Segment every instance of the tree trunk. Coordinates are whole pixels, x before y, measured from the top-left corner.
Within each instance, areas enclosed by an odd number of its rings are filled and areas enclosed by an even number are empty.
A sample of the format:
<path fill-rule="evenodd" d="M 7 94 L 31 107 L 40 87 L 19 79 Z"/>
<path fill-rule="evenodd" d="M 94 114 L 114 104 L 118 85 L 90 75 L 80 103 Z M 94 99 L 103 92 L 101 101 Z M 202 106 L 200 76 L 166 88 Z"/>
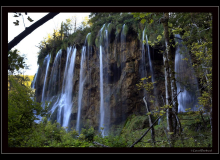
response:
<path fill-rule="evenodd" d="M 173 111 L 177 116 L 178 112 L 178 105 L 177 94 L 177 90 L 175 74 L 175 48 L 171 45 L 174 45 L 174 36 L 171 32 L 170 41 L 171 39 L 170 50 L 170 54 L 168 55 L 169 59 L 170 68 L 171 72 L 171 89 L 172 95 L 173 107 L 172 109 Z M 175 119 L 175 115 L 173 115 L 173 123 L 174 127 L 173 125 L 174 134 L 176 134 L 177 126 L 178 128 L 176 117 Z"/>
<path fill-rule="evenodd" d="M 163 16 L 160 21 L 163 23 L 164 31 L 165 40 L 166 46 L 166 50 L 163 55 L 163 57 L 165 68 L 165 79 L 166 97 L 166 105 L 169 105 L 171 101 L 171 70 L 170 63 L 172 63 L 170 58 L 171 58 L 170 41 L 168 27 L 168 23 L 169 15 L 167 11 Z M 167 111 L 167 128 L 168 132 L 173 132 L 173 127 L 172 112 L 172 108 L 169 108 Z M 169 135 L 170 139 L 172 139 L 172 134 Z"/>
<path fill-rule="evenodd" d="M 155 134 L 154 127 L 152 127 L 151 130 L 151 135 L 152 141 L 154 144 L 155 146 Z M 147 113 L 151 111 L 150 110 L 149 106 L 148 106 L 146 101 L 144 96 L 143 99 L 143 100 L 145 104 L 147 111 Z M 152 122 L 152 116 L 151 115 L 152 114 L 148 115 L 149 119 L 149 123 L 151 127 L 153 123 Z"/>
<path fill-rule="evenodd" d="M 8 44 L 8 51 L 9 51 L 15 46 L 23 39 L 28 35 L 31 33 L 37 28 L 46 22 L 51 19 L 58 14 L 60 13 L 58 12 L 56 13 L 50 13 L 45 16 L 33 24 L 29 27 L 28 27 L 21 33 L 10 42 Z"/>

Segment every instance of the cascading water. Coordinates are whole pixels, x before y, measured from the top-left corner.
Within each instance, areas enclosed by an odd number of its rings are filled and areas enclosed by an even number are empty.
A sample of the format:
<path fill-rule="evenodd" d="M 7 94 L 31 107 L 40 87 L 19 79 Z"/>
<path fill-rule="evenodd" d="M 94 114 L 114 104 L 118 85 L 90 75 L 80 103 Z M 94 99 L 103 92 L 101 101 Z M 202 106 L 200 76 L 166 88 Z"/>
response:
<path fill-rule="evenodd" d="M 37 77 L 39 68 L 38 66 L 38 69 L 32 82 L 31 87 L 33 89 L 35 89 L 36 83 L 35 85 Z"/>
<path fill-rule="evenodd" d="M 196 110 L 196 107 L 194 106 L 198 105 L 198 101 L 197 98 L 198 96 L 196 92 L 198 89 L 198 83 L 192 66 L 191 63 L 190 57 L 188 53 L 187 48 L 186 46 L 182 44 L 182 41 L 180 35 L 175 35 L 176 38 L 176 42 L 178 42 L 178 45 L 175 52 L 175 70 L 176 74 L 175 79 L 176 77 L 177 93 L 179 93 L 181 89 L 182 92 L 178 95 L 177 100 L 178 98 L 178 112 L 185 112 L 185 109 L 190 108 L 193 110 Z"/>
<path fill-rule="evenodd" d="M 127 83 L 127 70 L 123 67 L 129 67 L 129 60 L 135 59 L 135 71 L 139 65 L 140 77 L 142 78 L 151 75 L 152 82 L 154 82 L 153 64 L 151 60 L 150 47 L 148 43 L 148 39 L 144 28 L 142 35 L 142 48 L 140 62 L 136 63 L 136 52 L 134 56 L 126 55 L 127 51 L 126 48 L 130 44 L 126 40 L 126 25 L 124 24 L 121 29 L 121 35 L 117 35 L 115 46 L 109 44 L 112 39 L 110 39 L 108 31 L 109 30 L 107 25 L 103 25 L 99 33 L 99 53 L 99 62 L 100 76 L 99 88 L 100 90 L 100 98 L 99 131 L 101 131 L 103 136 L 108 135 L 110 123 L 109 124 L 110 114 L 110 102 L 111 104 L 111 123 L 125 120 L 126 114 L 122 112 L 126 110 L 123 107 L 130 103 L 126 98 L 126 93 L 121 94 L 126 87 Z M 73 106 L 73 86 L 75 81 L 73 83 L 74 73 L 74 68 L 76 57 L 76 47 L 72 48 L 67 48 L 66 61 L 65 67 L 63 76 L 61 73 L 61 60 L 62 50 L 59 51 L 54 59 L 53 67 L 51 69 L 50 80 L 48 81 L 48 70 L 50 58 L 49 54 L 45 59 L 44 64 L 45 75 L 42 96 L 42 101 L 49 100 L 51 101 L 56 100 L 52 105 L 51 112 L 57 117 L 52 117 L 64 127 L 69 126 L 69 121 Z M 95 112 L 97 108 L 93 107 L 98 103 L 92 99 L 90 104 L 90 90 L 93 97 L 97 91 L 98 84 L 95 82 L 97 77 L 91 79 L 91 69 L 95 69 L 95 65 L 93 61 L 93 57 L 96 61 L 96 55 L 92 53 L 92 44 L 89 49 L 89 42 L 86 47 L 86 41 L 82 49 L 80 67 L 79 81 L 78 104 L 74 106 L 78 107 L 76 120 L 76 130 L 80 132 L 83 114 L 81 113 L 84 106 L 83 102 L 85 102 L 88 107 L 88 111 Z M 193 98 L 191 92 L 186 89 L 188 87 L 184 86 L 182 87 L 185 91 L 178 96 L 179 106 L 179 111 L 183 111 Z M 184 75 L 182 69 L 186 65 L 177 58 L 181 57 L 177 48 L 175 61 L 176 61 L 175 71 L 179 74 L 177 80 L 179 77 L 179 83 L 183 80 L 181 76 Z M 114 47 L 114 52 L 112 55 L 108 53 Z M 85 98 L 89 101 L 82 100 L 86 92 L 87 97 Z M 94 86 L 90 86 L 92 79 L 94 82 Z M 38 72 L 37 71 L 34 81 L 36 81 Z M 90 118 L 86 112 L 85 118 Z M 60 80 L 62 84 L 62 89 L 60 88 Z M 97 71 L 92 76 L 97 76 Z M 186 75 L 193 75 L 193 72 L 189 72 L 191 73 Z M 46 82 L 49 82 L 47 88 L 46 86 Z M 115 109 L 115 116 L 112 114 Z M 61 81 L 61 75 L 64 79 Z M 84 88 L 89 90 L 85 92 Z M 126 83 L 122 83 L 125 79 Z M 120 114 L 120 118 L 116 117 Z M 108 72 L 110 67 L 111 72 Z M 111 74 L 112 77 L 107 77 Z M 177 93 L 180 89 L 180 84 Z M 87 39 L 90 34 L 88 34 L 86 40 Z M 144 42 L 146 39 L 146 46 Z M 94 53 L 96 53 L 95 48 L 94 49 Z M 110 58 L 111 63 L 108 62 Z M 57 98 L 51 99 L 56 96 Z M 90 63 L 90 57 L 92 61 Z M 182 65 L 182 67 L 176 65 Z M 75 108 L 73 110 L 74 115 Z M 33 83 L 34 87 L 35 83 Z"/>
<path fill-rule="evenodd" d="M 89 63 L 91 59 L 91 55 L 90 55 L 92 52 L 92 45 L 90 44 L 91 42 L 91 33 L 89 33 L 87 39 L 89 38 L 87 45 L 87 54 L 86 58 L 87 56 L 86 60 L 87 72 L 88 72 L 87 75 L 88 78 L 87 78 L 89 86 L 93 85 L 92 84 L 91 77 L 91 68 L 89 64 Z M 92 105 L 91 104 L 91 89 L 89 89 L 88 94 L 87 103 L 88 101 L 88 106 Z"/>
<path fill-rule="evenodd" d="M 64 76 L 62 86 L 62 90 L 61 94 L 57 100 L 54 104 L 51 109 L 51 113 L 53 113 L 57 108 L 57 122 L 61 124 L 61 126 L 66 127 L 68 127 L 71 111 L 73 105 L 72 98 L 72 94 L 73 84 L 72 82 L 74 74 L 74 70 L 76 54 L 76 48 L 68 47 L 67 50 L 67 55 L 65 67 Z"/>
<path fill-rule="evenodd" d="M 144 40 L 144 38 L 145 28 L 142 33 L 142 43 L 141 56 L 141 60 L 140 64 L 141 64 L 139 68 L 139 70 L 141 78 L 146 77 L 147 76 L 146 65 L 145 57 L 145 53 L 144 42 L 143 44 Z"/>
<path fill-rule="evenodd" d="M 60 76 L 60 70 L 61 66 L 60 68 L 61 62 L 62 50 L 60 49 L 56 55 L 56 57 L 55 57 L 51 73 L 50 78 L 48 89 L 49 90 L 49 94 L 47 96 L 47 100 L 51 100 L 52 96 L 54 96 L 57 92 L 58 90 L 59 92 Z"/>
<path fill-rule="evenodd" d="M 38 69 L 32 82 L 31 87 L 33 89 L 35 89 L 36 85 L 36 83 L 35 85 L 36 81 L 39 69 L 39 65 L 38 68 Z M 40 119 L 38 120 L 33 121 L 36 123 L 39 123 L 41 118 L 42 117 L 38 115 L 37 117 L 35 109 L 33 112 L 36 118 Z M 30 97 L 33 101 L 34 101 L 34 97 Z"/>
<path fill-rule="evenodd" d="M 61 123 L 61 121 L 63 122 L 62 125 L 63 126 L 67 127 L 69 122 L 69 118 L 71 114 L 72 105 L 72 94 L 73 84 L 72 82 L 74 74 L 75 59 L 76 55 L 76 49 L 75 47 L 72 51 L 69 47 L 69 50 L 71 51 L 67 51 L 68 53 L 66 64 L 69 60 L 69 64 L 67 64 L 66 65 L 63 82 L 63 91 L 61 95 L 61 103 L 64 105 L 60 105 L 59 107 L 60 118 L 58 119 L 61 119 L 62 109 L 63 111 L 63 120 L 60 120 Z"/>
<path fill-rule="evenodd" d="M 77 117 L 76 130 L 79 131 L 80 134 L 80 128 L 81 130 L 80 125 L 81 115 L 82 101 L 83 91 L 84 83 L 86 79 L 85 75 L 84 74 L 84 68 L 83 66 L 85 62 L 86 58 L 86 42 L 87 38 L 90 33 L 88 33 L 86 37 L 86 39 L 84 45 L 82 49 L 81 57 L 80 70 L 79 86 L 78 102 L 78 110 Z"/>
<path fill-rule="evenodd" d="M 148 42 L 148 38 L 146 34 L 146 41 L 147 49 L 149 64 L 150 66 L 151 78 L 152 76 L 151 81 L 154 82 L 154 75 L 152 63 L 151 59 L 149 46 Z"/>
<path fill-rule="evenodd" d="M 45 104 L 44 105 L 45 97 L 45 90 L 46 86 L 47 82 L 46 84 L 47 78 L 48 70 L 51 56 L 48 54 L 45 58 L 43 63 L 46 63 L 46 68 L 44 82 L 42 94 L 41 102 L 43 102 L 43 108 Z"/>
<path fill-rule="evenodd" d="M 121 36 L 121 45 L 122 57 L 122 61 L 125 61 L 126 55 L 127 54 L 123 54 L 123 52 L 126 48 L 126 40 L 125 27 L 125 23 L 122 27 Z"/>
<path fill-rule="evenodd" d="M 105 114 L 104 109 L 104 102 L 103 87 L 103 64 L 102 60 L 103 62 L 102 55 L 102 47 L 100 44 L 100 127 L 99 127 L 101 131 L 101 127 L 104 127 L 104 118 Z M 104 135 L 104 131 L 103 130 L 102 135 Z"/>
<path fill-rule="evenodd" d="M 108 135 L 109 123 L 109 101 L 109 88 L 107 84 L 105 87 L 105 92 L 106 90 L 108 94 L 104 96 L 104 80 L 105 78 L 105 83 L 108 84 L 108 72 L 107 74 L 108 66 L 108 48 L 109 44 L 108 37 L 108 27 L 105 26 L 105 23 L 102 28 L 100 30 L 100 57 L 99 55 L 100 63 L 100 114 L 99 129 L 102 133 L 102 136 L 104 136 Z M 103 63 L 105 60 L 105 66 L 107 66 L 107 69 L 105 73 L 104 71 L 104 67 Z M 102 46 L 102 39 L 104 42 L 104 46 Z M 105 34 L 103 35 L 103 29 Z M 103 130 L 100 128 L 104 128 Z M 106 77 L 103 76 L 106 75 Z M 106 50 L 106 54 L 105 52 Z M 103 40 L 102 38 L 103 37 Z"/>
<path fill-rule="evenodd" d="M 148 57 L 150 68 L 151 78 L 151 82 L 155 82 L 154 75 L 153 66 L 150 53 L 150 48 L 149 47 L 147 33 L 146 35 L 146 43 L 147 49 Z M 154 86 L 153 91 L 155 98 L 155 105 L 158 106 L 158 99 L 156 95 L 157 95 L 156 92 L 156 86 L 157 85 L 153 84 Z"/>

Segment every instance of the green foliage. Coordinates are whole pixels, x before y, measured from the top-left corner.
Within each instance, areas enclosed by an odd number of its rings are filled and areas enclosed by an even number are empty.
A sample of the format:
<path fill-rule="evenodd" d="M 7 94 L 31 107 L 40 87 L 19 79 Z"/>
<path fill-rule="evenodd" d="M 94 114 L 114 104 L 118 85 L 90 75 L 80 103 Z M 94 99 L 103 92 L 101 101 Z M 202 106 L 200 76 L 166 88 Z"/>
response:
<path fill-rule="evenodd" d="M 145 33 L 143 34 L 147 34 L 148 38 L 148 44 L 152 46 L 159 45 L 161 42 L 163 45 L 164 41 L 164 36 L 160 36 L 163 35 L 163 27 L 162 25 L 158 23 L 160 18 L 161 18 L 162 14 L 162 13 L 159 12 L 155 13 L 139 12 L 135 12 L 137 13 L 132 13 L 133 16 L 136 20 L 138 22 L 145 25 Z M 140 41 L 141 39 L 142 32 L 140 31 L 138 33 Z M 139 28 L 141 29 L 140 26 Z"/>
<path fill-rule="evenodd" d="M 143 88 L 148 92 L 151 92 L 153 90 L 154 86 L 153 84 L 157 82 L 149 82 L 149 80 L 151 77 L 150 75 L 147 79 L 147 77 L 141 78 L 139 83 L 135 85 L 138 87 L 138 91 L 139 90 Z"/>
<path fill-rule="evenodd" d="M 85 139 L 89 141 L 93 141 L 95 134 L 94 128 L 92 127 L 91 127 L 88 129 L 83 128 L 81 132 L 82 132 L 83 135 L 85 135 Z"/>
<path fill-rule="evenodd" d="M 208 129 L 205 129 L 204 125 L 201 125 L 203 122 L 201 118 L 195 112 L 189 115 L 184 113 L 183 113 L 179 115 L 179 117 L 181 121 L 182 126 L 182 130 L 181 134 L 177 134 L 173 137 L 172 141 L 173 143 L 173 147 L 211 147 L 212 145 L 212 137 L 210 133 L 210 126 L 207 125 Z M 149 132 L 137 145 L 136 143 L 135 147 L 170 147 L 169 143 L 171 142 L 167 139 L 167 135 L 171 135 L 170 134 L 174 135 L 174 132 L 167 132 L 166 129 L 166 119 L 163 119 L 158 126 L 157 123 L 154 127 L 156 144 L 154 146 L 151 140 L 151 135 Z M 134 121 L 138 122 L 137 121 L 140 117 L 141 116 L 137 116 L 133 115 L 134 116 L 128 117 L 126 124 L 123 129 L 120 135 L 120 138 L 126 142 L 128 148 L 128 146 L 129 146 L 143 135 L 144 132 L 148 129 L 148 125 L 146 125 L 142 126 L 142 123 L 135 123 L 135 128 L 131 129 L 131 126 L 134 126 Z M 204 121 L 208 122 L 208 120 L 206 116 Z"/>
<path fill-rule="evenodd" d="M 25 85 L 21 85 L 17 82 L 16 82 L 12 76 L 8 76 L 9 80 L 12 85 L 11 84 L 10 89 L 8 92 L 8 143 L 10 147 L 13 147 L 20 146 L 25 136 L 29 135 L 32 131 L 32 127 L 34 123 L 35 119 L 36 121 L 37 119 L 34 114 L 42 116 L 46 115 L 47 109 L 47 107 L 44 108 L 46 109 L 42 109 L 41 104 L 36 102 L 30 98 L 33 97 L 33 91 L 28 87 L 23 86 Z"/>
<path fill-rule="evenodd" d="M 205 13 L 201 12 L 203 13 L 182 13 L 174 14 L 175 18 L 171 19 L 173 24 L 173 29 L 174 27 L 173 33 L 177 34 L 177 33 L 182 35 L 183 42 L 187 47 L 190 52 L 193 64 L 193 65 L 196 75 L 200 80 L 200 84 L 201 88 L 205 88 L 201 90 L 201 95 L 199 99 L 199 104 L 207 108 L 205 109 L 210 110 L 212 106 L 212 14 L 210 13 Z M 174 19 L 179 18 L 178 19 L 178 24 Z"/>
<path fill-rule="evenodd" d="M 38 63 L 40 67 L 43 63 L 44 59 L 48 53 L 53 54 L 54 52 L 58 53 L 56 52 L 61 49 L 67 50 L 66 49 L 69 45 L 78 44 L 83 44 L 85 40 L 87 34 L 91 31 L 89 27 L 84 26 L 83 28 L 78 27 L 75 31 L 74 33 L 71 33 L 72 24 L 72 20 L 70 19 L 66 19 L 66 21 L 61 23 L 60 28 L 61 29 L 55 30 L 55 28 L 51 36 L 51 34 L 50 34 L 40 42 L 38 48 L 40 49 L 38 53 Z M 51 63 L 54 63 L 52 62 L 53 58 L 51 58 Z"/>
<path fill-rule="evenodd" d="M 138 87 L 138 90 L 145 89 L 149 96 L 151 100 L 149 101 L 152 103 L 154 103 L 154 99 L 155 97 L 153 96 L 153 92 L 154 84 L 157 82 L 153 82 L 149 79 L 151 79 L 151 76 L 147 77 L 149 78 L 145 77 L 141 78 L 139 83 L 135 85 Z"/>
<path fill-rule="evenodd" d="M 121 134 L 129 134 L 131 132 L 136 130 L 146 128 L 144 127 L 149 126 L 148 116 L 144 115 L 140 116 L 142 115 L 137 116 L 133 115 L 129 117 L 125 125 L 124 124 L 124 128 L 122 130 Z"/>
<path fill-rule="evenodd" d="M 110 134 L 110 135 L 104 137 L 97 135 L 94 137 L 94 140 L 99 143 L 103 144 L 109 147 L 126 147 L 128 146 L 127 142 L 125 138 L 120 136 L 115 136 Z"/>
<path fill-rule="evenodd" d="M 109 22 L 108 27 L 107 29 L 109 34 L 110 34 L 114 26 L 111 22 L 110 24 Z"/>
<path fill-rule="evenodd" d="M 122 24 L 118 24 L 116 27 L 116 35 L 119 35 L 122 29 L 123 24 L 122 26 Z"/>
<path fill-rule="evenodd" d="M 16 81 L 19 85 L 24 86 L 28 88 L 31 88 L 31 83 L 34 77 L 35 76 L 24 75 L 19 74 L 15 75 L 8 75 L 9 79 L 8 77 L 8 88 L 10 91 L 13 86 L 13 83 L 11 82 L 11 78 Z"/>
<path fill-rule="evenodd" d="M 19 55 L 18 53 L 20 52 L 16 49 L 12 51 L 9 51 L 8 54 L 8 70 L 13 73 L 16 69 L 17 71 L 22 68 L 22 70 L 25 66 L 24 57 Z"/>
<path fill-rule="evenodd" d="M 95 42 L 94 41 L 95 36 L 93 32 L 89 34 L 87 38 L 88 44 L 88 46 L 93 46 L 91 45 Z"/>
<path fill-rule="evenodd" d="M 44 117 L 42 121 L 38 124 L 36 124 L 32 132 L 29 136 L 25 137 L 24 143 L 23 143 L 22 147 L 89 147 L 94 145 L 89 141 L 88 141 L 86 137 L 82 132 L 78 137 L 78 132 L 75 130 L 71 129 L 70 131 L 66 131 L 66 128 L 60 126 L 60 124 L 56 122 L 52 124 L 51 121 L 46 121 L 48 120 Z M 91 130 L 92 129 L 88 130 L 91 131 Z M 88 131 L 83 131 L 86 132 Z M 90 133 L 92 132 L 87 132 Z"/>
<path fill-rule="evenodd" d="M 134 28 L 138 28 L 138 24 L 130 13 L 109 12 L 104 12 L 106 13 L 91 13 L 89 17 L 91 17 L 90 18 L 89 22 L 92 23 L 91 30 L 97 37 L 100 37 L 97 35 L 99 32 L 99 31 L 103 25 L 104 24 L 106 24 L 108 31 L 109 35 L 114 29 L 115 33 L 114 31 L 115 36 L 118 36 L 121 32 L 121 31 L 123 24 L 126 24 L 125 33 L 126 34 L 129 32 L 127 31 L 133 28 L 136 31 Z M 99 40 L 100 39 L 96 38 L 95 43 L 97 47 L 100 43 L 99 44 Z"/>

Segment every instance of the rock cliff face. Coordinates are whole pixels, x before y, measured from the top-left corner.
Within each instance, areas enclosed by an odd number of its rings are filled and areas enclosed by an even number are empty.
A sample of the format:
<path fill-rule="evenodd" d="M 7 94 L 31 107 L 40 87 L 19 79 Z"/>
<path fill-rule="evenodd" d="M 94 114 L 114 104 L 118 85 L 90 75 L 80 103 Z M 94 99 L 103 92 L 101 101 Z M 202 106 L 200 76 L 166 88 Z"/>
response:
<path fill-rule="evenodd" d="M 124 122 L 129 115 L 134 114 L 146 114 L 146 109 L 143 100 L 143 90 L 137 90 L 136 84 L 138 83 L 141 77 L 139 69 L 141 64 L 141 54 L 142 46 L 140 40 L 138 40 L 137 34 L 131 31 L 127 33 L 125 44 L 121 44 L 120 37 L 116 37 L 110 33 L 110 41 L 108 49 L 108 55 L 104 57 L 103 61 L 104 93 L 104 104 L 106 112 L 105 116 L 106 122 L 106 126 L 110 127 Z M 83 67 L 85 69 L 86 79 L 84 85 L 81 115 L 81 123 L 83 125 L 89 122 L 95 129 L 98 129 L 100 116 L 100 85 L 99 46 L 93 46 L 95 45 L 89 47 L 89 54 L 86 58 L 86 62 Z M 153 66 L 155 81 L 157 82 L 155 86 L 155 93 L 159 104 L 163 104 L 161 96 L 165 97 L 164 90 L 164 72 L 162 54 L 156 49 L 150 48 L 151 57 Z M 78 45 L 77 48 L 73 82 L 73 103 L 69 126 L 75 128 L 76 124 L 79 85 L 79 81 L 81 53 L 82 46 Z M 64 49 L 62 52 L 60 68 L 60 80 L 52 85 L 56 88 L 51 95 L 57 96 L 61 93 L 67 53 Z M 39 69 L 36 81 L 36 98 L 39 103 L 41 100 L 42 88 L 43 88 L 45 72 L 45 65 L 42 65 Z M 49 83 L 50 75 L 53 65 L 54 58 L 56 53 L 54 54 L 49 67 L 47 80 L 47 84 Z M 146 53 L 146 63 L 147 74 L 150 71 L 149 66 L 148 57 Z M 51 116 L 52 121 L 56 120 L 57 116 L 56 109 Z M 149 99 L 147 95 L 148 104 L 152 110 L 155 106 L 149 102 Z M 46 87 L 46 94 L 53 92 Z M 123 51 L 121 45 L 125 45 Z M 53 103 L 56 100 L 52 100 Z"/>

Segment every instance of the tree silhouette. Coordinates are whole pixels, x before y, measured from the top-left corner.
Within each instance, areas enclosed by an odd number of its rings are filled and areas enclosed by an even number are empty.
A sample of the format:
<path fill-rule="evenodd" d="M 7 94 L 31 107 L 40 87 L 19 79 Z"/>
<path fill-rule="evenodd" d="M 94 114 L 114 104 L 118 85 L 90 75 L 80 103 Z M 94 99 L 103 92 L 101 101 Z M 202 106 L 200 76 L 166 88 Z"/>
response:
<path fill-rule="evenodd" d="M 58 12 L 52 12 L 48 14 L 39 20 L 29 27 L 26 27 L 26 29 L 12 40 L 12 41 L 8 43 L 8 51 L 9 51 L 15 46 L 23 39 L 28 35 L 31 33 L 37 28 L 46 22 L 51 19 L 58 14 L 60 13 Z"/>

